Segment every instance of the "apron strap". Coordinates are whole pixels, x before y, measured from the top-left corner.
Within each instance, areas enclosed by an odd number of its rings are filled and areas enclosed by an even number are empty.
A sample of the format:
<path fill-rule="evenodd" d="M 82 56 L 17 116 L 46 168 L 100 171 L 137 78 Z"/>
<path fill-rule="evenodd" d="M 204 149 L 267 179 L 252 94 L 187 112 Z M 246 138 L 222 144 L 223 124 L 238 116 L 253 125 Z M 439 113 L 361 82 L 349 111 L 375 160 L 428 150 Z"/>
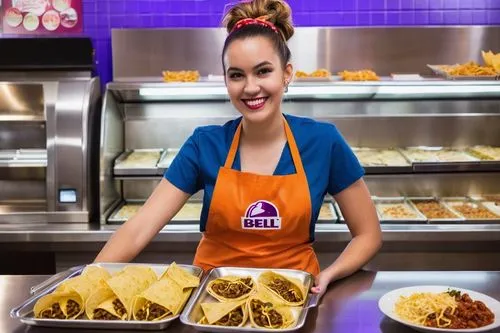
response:
<path fill-rule="evenodd" d="M 294 163 L 296 170 L 298 174 L 305 174 L 302 162 L 298 148 L 292 132 L 286 119 L 283 116 L 286 137 L 290 148 L 292 159 Z M 233 163 L 235 158 L 238 147 L 241 134 L 242 123 L 240 123 L 237 128 L 232 141 L 224 166 L 226 168 L 232 168 Z"/>

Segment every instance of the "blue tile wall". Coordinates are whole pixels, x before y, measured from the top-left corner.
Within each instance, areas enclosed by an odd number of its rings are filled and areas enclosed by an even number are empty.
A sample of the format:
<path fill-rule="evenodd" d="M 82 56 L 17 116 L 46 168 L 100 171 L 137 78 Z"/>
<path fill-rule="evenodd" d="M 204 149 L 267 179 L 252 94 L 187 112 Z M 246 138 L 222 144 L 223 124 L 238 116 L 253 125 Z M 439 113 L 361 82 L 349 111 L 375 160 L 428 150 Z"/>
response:
<path fill-rule="evenodd" d="M 388 26 L 451 25 L 500 25 L 500 0 L 290 0 L 289 3 L 293 11 L 293 18 L 296 26 Z M 83 0 L 85 34 L 92 37 L 95 46 L 99 73 L 104 83 L 111 80 L 111 54 L 110 29 L 138 27 L 152 28 L 159 27 L 218 27 L 225 8 L 238 0 Z"/>

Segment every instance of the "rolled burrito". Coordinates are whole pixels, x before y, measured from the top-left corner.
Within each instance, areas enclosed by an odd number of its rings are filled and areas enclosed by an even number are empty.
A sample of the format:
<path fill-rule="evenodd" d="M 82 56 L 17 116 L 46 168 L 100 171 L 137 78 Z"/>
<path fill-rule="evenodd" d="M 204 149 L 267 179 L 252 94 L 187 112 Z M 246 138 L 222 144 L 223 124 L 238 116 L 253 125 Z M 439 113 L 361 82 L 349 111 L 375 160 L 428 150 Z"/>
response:
<path fill-rule="evenodd" d="M 303 304 L 305 300 L 306 296 L 306 291 L 302 283 L 298 280 L 293 278 L 289 278 L 275 272 L 270 271 L 266 271 L 259 276 L 258 282 L 270 291 L 277 297 L 283 301 L 286 305 L 293 306 L 299 306 Z"/>
<path fill-rule="evenodd" d="M 129 320 L 132 315 L 132 308 L 135 297 L 140 294 L 158 280 L 156 274 L 151 268 L 144 266 L 127 266 L 121 271 L 114 275 L 105 282 L 106 286 L 99 289 L 92 294 L 87 301 L 85 310 L 88 318 L 96 320 Z"/>
<path fill-rule="evenodd" d="M 176 315 L 180 312 L 181 308 L 185 301 L 184 298 L 184 294 L 181 286 L 171 279 L 162 279 L 153 284 L 139 295 L 135 299 L 132 312 L 134 320 L 147 321 L 158 321 Z"/>
<path fill-rule="evenodd" d="M 249 276 L 226 276 L 215 279 L 208 284 L 207 288 L 207 292 L 215 298 L 221 302 L 236 301 L 242 300 L 247 298 L 256 291 L 257 285 L 253 278 Z"/>
<path fill-rule="evenodd" d="M 246 300 L 238 300 L 240 301 L 235 301 L 212 303 L 202 303 L 201 306 L 204 316 L 199 322 L 199 324 L 220 326 L 233 327 L 242 327 L 248 321 L 248 313 L 246 305 Z"/>
<path fill-rule="evenodd" d="M 84 313 L 85 304 L 93 291 L 103 285 L 110 275 L 104 268 L 93 266 L 87 266 L 80 275 L 69 279 L 63 282 L 57 287 L 53 293 L 41 297 L 34 306 L 34 313 L 36 318 L 55 319 L 75 319 Z"/>

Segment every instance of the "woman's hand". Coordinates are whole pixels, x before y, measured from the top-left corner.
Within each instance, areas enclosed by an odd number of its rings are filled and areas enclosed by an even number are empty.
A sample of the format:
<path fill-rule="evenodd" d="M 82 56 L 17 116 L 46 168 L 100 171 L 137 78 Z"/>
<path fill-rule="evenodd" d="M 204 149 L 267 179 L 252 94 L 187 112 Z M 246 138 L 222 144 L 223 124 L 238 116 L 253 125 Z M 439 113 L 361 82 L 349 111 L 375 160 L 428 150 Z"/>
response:
<path fill-rule="evenodd" d="M 311 289 L 311 293 L 318 294 L 318 298 L 321 299 L 321 298 L 325 293 L 328 287 L 328 286 L 332 280 L 332 278 L 328 272 L 324 271 L 322 271 L 315 277 L 315 281 L 314 285 Z"/>

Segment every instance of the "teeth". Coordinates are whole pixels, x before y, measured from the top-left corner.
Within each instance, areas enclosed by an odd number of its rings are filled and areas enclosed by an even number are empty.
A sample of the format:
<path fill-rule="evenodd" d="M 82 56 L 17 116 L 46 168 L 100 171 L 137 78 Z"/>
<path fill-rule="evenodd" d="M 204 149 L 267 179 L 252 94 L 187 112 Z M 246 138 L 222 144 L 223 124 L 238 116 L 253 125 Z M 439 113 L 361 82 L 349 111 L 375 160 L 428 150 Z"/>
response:
<path fill-rule="evenodd" d="M 265 102 L 265 98 L 258 98 L 260 99 L 248 100 L 247 99 L 246 103 L 251 106 L 256 106 Z"/>

